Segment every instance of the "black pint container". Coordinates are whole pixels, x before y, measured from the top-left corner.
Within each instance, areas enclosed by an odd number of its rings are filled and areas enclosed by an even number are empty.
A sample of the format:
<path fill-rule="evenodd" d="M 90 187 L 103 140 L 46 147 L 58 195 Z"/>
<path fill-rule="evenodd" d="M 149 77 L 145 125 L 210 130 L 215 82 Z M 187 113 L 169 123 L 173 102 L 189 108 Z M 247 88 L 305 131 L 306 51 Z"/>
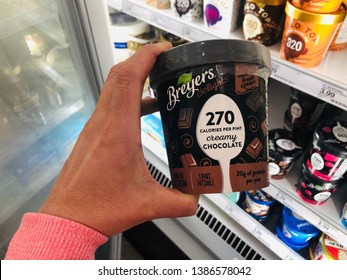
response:
<path fill-rule="evenodd" d="M 172 183 L 173 187 L 187 193 L 206 193 L 237 192 L 252 189 L 258 189 L 268 186 L 267 115 L 267 83 L 271 67 L 270 55 L 268 49 L 261 44 L 240 40 L 227 40 L 222 39 L 190 43 L 173 48 L 160 55 L 150 73 L 150 85 L 158 98 Z"/>

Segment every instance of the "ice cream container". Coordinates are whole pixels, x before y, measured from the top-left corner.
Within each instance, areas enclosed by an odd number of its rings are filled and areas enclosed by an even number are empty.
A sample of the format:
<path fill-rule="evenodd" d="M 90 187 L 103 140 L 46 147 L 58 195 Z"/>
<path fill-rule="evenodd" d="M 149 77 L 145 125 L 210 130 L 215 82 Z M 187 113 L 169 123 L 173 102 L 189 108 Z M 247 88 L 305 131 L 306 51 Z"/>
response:
<path fill-rule="evenodd" d="M 289 113 L 287 115 L 289 120 L 295 127 L 299 127 L 303 128 L 312 127 L 316 125 L 325 108 L 327 103 L 319 99 L 297 89 L 291 87 L 291 93 L 290 100 L 287 112 Z"/>
<path fill-rule="evenodd" d="M 310 253 L 311 259 L 316 260 L 347 260 L 347 248 L 341 245 L 341 244 L 331 237 L 323 233 L 319 240 L 318 244 L 312 248 L 310 248 Z"/>
<path fill-rule="evenodd" d="M 263 218 L 268 216 L 275 201 L 270 195 L 259 189 L 260 190 L 253 190 L 245 191 L 245 198 L 244 207 L 246 211 L 247 212 L 253 216 L 256 216 L 257 218 L 261 217 Z"/>
<path fill-rule="evenodd" d="M 319 123 L 316 127 L 312 145 L 309 151 L 305 156 L 304 163 L 310 172 L 320 179 L 327 181 L 335 181 L 341 179 L 347 170 L 347 122 L 340 120 L 328 120 Z"/>
<path fill-rule="evenodd" d="M 340 8 L 337 12 L 330 14 L 318 14 L 301 10 L 292 5 L 289 1 L 287 1 L 286 8 L 286 17 L 280 52 L 280 57 L 289 61 L 300 65 L 307 68 L 315 67 L 320 63 L 326 52 L 340 23 L 344 21 L 346 14 L 344 8 Z"/>
<path fill-rule="evenodd" d="M 347 228 L 347 202 L 346 202 L 343 207 L 341 211 L 340 218 L 341 216 L 341 222 L 344 227 Z"/>
<path fill-rule="evenodd" d="M 274 44 L 278 42 L 282 34 L 285 15 L 284 9 L 285 9 L 286 0 L 246 0 L 244 8 L 243 29 L 243 34 L 245 39 L 258 42 L 264 45 L 269 46 Z"/>
<path fill-rule="evenodd" d="M 334 36 L 329 48 L 330 51 L 338 51 L 346 48 L 347 46 L 347 15 L 344 21 L 344 22 L 339 24 L 337 31 Z M 347 6 L 347 0 L 344 0 L 345 10 Z"/>
<path fill-rule="evenodd" d="M 324 14 L 332 13 L 336 12 L 340 7 L 342 3 L 342 0 L 329 0 L 331 1 L 323 0 L 291 0 L 291 3 L 296 7 L 302 10 L 311 12 L 316 13 L 326 13 Z"/>
<path fill-rule="evenodd" d="M 297 138 L 289 131 L 285 129 L 277 128 L 279 129 L 273 129 L 269 131 L 269 173 L 272 179 L 281 179 L 285 177 L 288 173 L 296 160 L 300 157 L 302 153 L 302 149 L 301 144 Z"/>
<path fill-rule="evenodd" d="M 338 189 L 340 181 L 325 181 L 320 179 L 315 176 L 309 171 L 305 165 L 303 165 L 301 177 L 299 179 L 297 186 L 297 193 L 304 201 L 314 205 L 320 205 L 325 203 Z"/>
<path fill-rule="evenodd" d="M 257 189 L 268 186 L 267 129 L 267 81 L 270 71 L 270 55 L 266 47 L 256 43 L 240 40 L 225 40 L 221 39 L 191 43 L 172 48 L 159 56 L 150 74 L 150 85 L 158 98 L 171 176 L 173 187 L 188 193 L 211 193 L 241 191 L 248 189 Z"/>
<path fill-rule="evenodd" d="M 206 28 L 221 35 L 228 35 L 229 33 L 237 28 L 241 17 L 241 9 L 243 5 L 243 1 L 239 0 L 230 1 L 226 0 L 203 0 L 203 13 L 204 23 Z"/>
<path fill-rule="evenodd" d="M 171 10 L 173 11 L 174 15 L 186 21 L 191 21 L 196 20 L 203 17 L 203 0 L 171 0 Z"/>
<path fill-rule="evenodd" d="M 276 233 L 276 236 L 282 241 L 289 247 L 296 251 L 298 251 L 305 248 L 309 246 L 309 242 L 306 242 L 302 244 L 297 244 L 291 243 L 290 239 L 287 238 L 282 231 L 283 225 L 283 224 L 280 218 L 277 224 L 275 229 Z"/>
<path fill-rule="evenodd" d="M 170 0 L 145 0 L 145 3 L 156 8 L 161 9 L 165 9 L 170 8 Z"/>
<path fill-rule="evenodd" d="M 307 246 L 309 241 L 320 233 L 320 230 L 318 229 L 309 222 L 304 219 L 299 215 L 288 208 L 289 207 L 284 206 L 282 214 L 282 218 L 280 219 L 279 226 L 283 235 L 283 239 L 281 240 L 286 240 L 288 243 L 296 245 L 303 245 Z"/>

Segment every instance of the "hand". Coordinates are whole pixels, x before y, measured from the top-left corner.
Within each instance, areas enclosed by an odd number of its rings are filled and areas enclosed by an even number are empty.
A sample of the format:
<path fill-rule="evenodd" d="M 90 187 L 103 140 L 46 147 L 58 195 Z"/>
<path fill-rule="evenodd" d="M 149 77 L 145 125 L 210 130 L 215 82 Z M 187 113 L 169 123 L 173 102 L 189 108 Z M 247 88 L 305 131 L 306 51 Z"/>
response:
<path fill-rule="evenodd" d="M 101 92 L 99 100 L 94 112 L 82 131 L 58 178 L 40 212 L 58 216 L 78 222 L 90 227 L 108 236 L 114 235 L 143 222 L 157 218 L 168 217 L 168 218 L 193 215 L 197 209 L 198 201 L 198 196 L 181 193 L 177 190 L 163 187 L 153 179 L 147 168 L 141 145 L 140 126 L 140 119 L 141 111 L 145 113 L 152 112 L 157 109 L 155 100 L 145 99 L 141 107 L 141 99 L 144 83 L 158 55 L 172 46 L 167 43 L 159 43 L 144 46 L 129 59 L 112 67 Z"/>

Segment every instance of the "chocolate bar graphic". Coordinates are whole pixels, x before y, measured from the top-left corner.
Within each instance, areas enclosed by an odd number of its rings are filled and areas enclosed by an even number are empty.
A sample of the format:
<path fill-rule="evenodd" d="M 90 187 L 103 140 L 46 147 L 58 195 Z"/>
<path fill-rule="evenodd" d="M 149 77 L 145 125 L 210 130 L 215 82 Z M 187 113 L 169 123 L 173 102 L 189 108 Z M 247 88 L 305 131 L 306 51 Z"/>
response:
<path fill-rule="evenodd" d="M 191 124 L 191 122 L 193 110 L 192 108 L 183 108 L 179 110 L 178 124 L 178 128 L 183 129 L 190 128 Z"/>
<path fill-rule="evenodd" d="M 259 93 L 254 93 L 256 94 L 252 94 L 247 98 L 246 103 L 254 112 L 258 110 L 258 108 L 262 105 L 263 101 L 262 95 L 259 95 Z"/>
<path fill-rule="evenodd" d="M 257 138 L 254 138 L 252 142 L 247 146 L 246 151 L 251 157 L 255 159 L 259 154 L 262 149 L 263 146 L 260 140 L 256 137 Z"/>
<path fill-rule="evenodd" d="M 197 166 L 196 162 L 192 154 L 184 154 L 180 156 L 181 160 L 181 161 L 184 167 L 188 167 Z"/>

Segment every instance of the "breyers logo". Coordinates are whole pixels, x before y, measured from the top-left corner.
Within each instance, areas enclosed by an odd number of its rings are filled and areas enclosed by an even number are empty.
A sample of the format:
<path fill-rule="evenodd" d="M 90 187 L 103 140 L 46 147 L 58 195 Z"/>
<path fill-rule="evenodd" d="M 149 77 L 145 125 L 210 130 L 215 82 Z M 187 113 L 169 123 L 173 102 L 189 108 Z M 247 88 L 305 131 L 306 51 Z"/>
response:
<path fill-rule="evenodd" d="M 176 87 L 170 86 L 167 90 L 168 99 L 168 103 L 166 107 L 168 111 L 172 110 L 180 100 L 181 96 L 185 96 L 189 99 L 193 97 L 198 90 L 199 92 L 199 86 L 200 86 L 206 83 L 206 81 L 214 79 L 217 76 L 213 72 L 213 68 L 210 69 L 198 75 L 193 78 L 192 73 L 185 73 L 179 76 Z"/>

